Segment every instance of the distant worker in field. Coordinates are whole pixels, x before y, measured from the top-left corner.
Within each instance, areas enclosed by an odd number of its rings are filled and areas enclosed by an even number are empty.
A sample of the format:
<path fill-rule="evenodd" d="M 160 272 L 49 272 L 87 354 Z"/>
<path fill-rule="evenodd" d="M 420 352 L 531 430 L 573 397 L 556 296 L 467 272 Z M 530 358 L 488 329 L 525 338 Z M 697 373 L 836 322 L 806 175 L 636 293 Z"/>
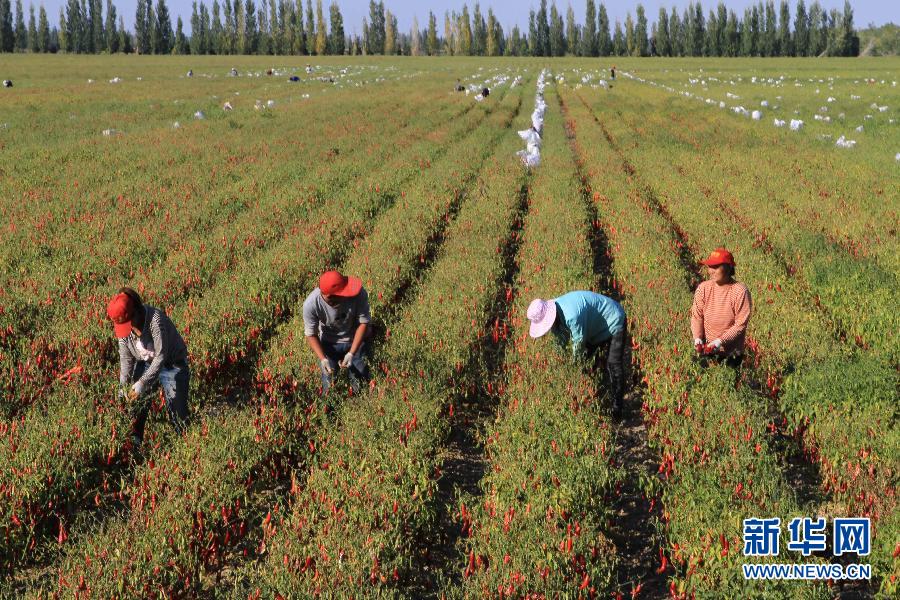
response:
<path fill-rule="evenodd" d="M 360 279 L 343 275 L 337 271 L 327 271 L 321 275 L 318 286 L 306 299 L 303 306 L 304 331 L 308 344 L 319 360 L 323 395 L 327 392 L 333 382 L 335 371 L 339 368 L 347 369 L 354 394 L 360 393 L 360 384 L 369 382 L 369 372 L 366 363 L 367 344 L 371 342 L 373 335 L 368 297 Z"/>
<path fill-rule="evenodd" d="M 529 332 L 532 338 L 538 338 L 550 331 L 563 347 L 571 346 L 574 357 L 583 356 L 595 360 L 600 346 L 606 346 L 608 350 L 607 366 L 613 410 L 616 415 L 622 412 L 625 387 L 624 355 L 627 332 L 627 318 L 623 307 L 612 298 L 590 291 L 572 291 L 557 298 L 548 300 L 534 299 L 527 309 L 527 316 L 531 323 Z"/>
<path fill-rule="evenodd" d="M 457 92 L 463 92 L 465 89 L 463 85 L 461 83 L 459 79 L 457 79 L 456 82 L 454 89 Z"/>
<path fill-rule="evenodd" d="M 485 98 L 489 96 L 490 92 L 489 88 L 485 87 L 482 90 L 481 94 L 483 98 Z"/>
<path fill-rule="evenodd" d="M 132 440 L 136 450 L 140 450 L 153 392 L 160 386 L 165 397 L 168 414 L 177 432 L 184 433 L 189 416 L 188 406 L 190 374 L 185 343 L 169 317 L 161 310 L 143 303 L 135 290 L 124 286 L 109 303 L 107 313 L 114 325 L 114 333 L 118 341 L 120 364 L 120 383 L 127 398 L 133 402 L 134 420 Z"/>
<path fill-rule="evenodd" d="M 610 75 L 612 80 L 615 81 L 616 77 L 616 67 L 617 66 L 613 65 L 610 70 Z"/>
<path fill-rule="evenodd" d="M 738 367 L 741 363 L 745 342 L 745 333 L 752 311 L 751 297 L 748 288 L 743 284 L 735 280 L 735 262 L 732 254 L 724 248 L 718 248 L 712 252 L 708 258 L 700 263 L 707 266 L 709 279 L 701 283 L 696 290 L 691 310 L 691 329 L 697 354 L 702 357 L 724 362 L 730 366 Z"/>

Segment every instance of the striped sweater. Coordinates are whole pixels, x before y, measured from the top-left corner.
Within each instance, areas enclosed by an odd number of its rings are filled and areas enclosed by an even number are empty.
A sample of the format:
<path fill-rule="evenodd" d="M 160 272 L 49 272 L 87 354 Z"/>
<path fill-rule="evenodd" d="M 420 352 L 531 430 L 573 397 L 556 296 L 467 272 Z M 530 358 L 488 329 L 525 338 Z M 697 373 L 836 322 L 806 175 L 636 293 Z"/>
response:
<path fill-rule="evenodd" d="M 170 367 L 177 363 L 187 363 L 187 350 L 184 341 L 167 315 L 161 310 L 145 304 L 145 322 L 140 338 L 132 332 L 128 337 L 118 339 L 120 360 L 120 385 L 130 385 L 134 367 L 137 361 L 146 361 L 148 365 L 140 379 L 133 384 L 133 389 L 140 395 L 155 384 L 163 367 Z"/>
<path fill-rule="evenodd" d="M 742 352 L 745 344 L 745 331 L 752 312 L 752 303 L 749 291 L 743 283 L 737 282 L 723 285 L 719 285 L 711 281 L 703 281 L 696 290 L 691 311 L 691 329 L 694 338 L 710 343 L 717 339 L 721 340 L 726 353 Z"/>

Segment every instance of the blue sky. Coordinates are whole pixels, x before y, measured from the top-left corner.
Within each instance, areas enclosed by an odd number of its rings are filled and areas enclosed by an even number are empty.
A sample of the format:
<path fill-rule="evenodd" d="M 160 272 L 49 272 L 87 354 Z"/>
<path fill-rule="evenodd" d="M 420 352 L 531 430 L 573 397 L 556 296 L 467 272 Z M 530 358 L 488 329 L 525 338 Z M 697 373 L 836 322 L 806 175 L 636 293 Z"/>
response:
<path fill-rule="evenodd" d="M 444 11 L 461 10 L 464 1 L 450 0 L 385 0 L 385 6 L 397 16 L 401 31 L 409 31 L 414 16 L 418 17 L 420 28 L 425 28 L 429 11 L 433 11 L 438 18 L 439 33 L 442 29 Z M 856 0 L 851 2 L 854 9 L 854 21 L 859 28 L 871 23 L 879 25 L 891 22 L 900 24 L 900 3 L 895 0 Z M 491 6 L 506 30 L 516 24 L 527 30 L 529 7 L 537 8 L 540 0 L 490 0 L 480 4 L 486 19 L 487 7 Z M 369 0 L 338 0 L 344 19 L 345 29 L 348 33 L 361 32 L 362 19 L 368 15 Z M 166 0 L 171 14 L 174 28 L 177 15 L 182 15 L 186 33 L 190 27 L 192 0 Z M 668 1 L 646 0 L 642 3 L 651 22 L 655 21 L 661 6 L 668 7 L 677 6 L 681 14 L 689 0 Z M 617 18 L 624 23 L 625 17 L 629 10 L 633 14 L 638 1 L 632 2 L 604 2 L 612 24 Z M 33 1 L 36 9 L 42 2 L 47 10 L 51 23 L 58 24 L 59 7 L 65 5 L 65 0 L 22 0 L 27 19 L 28 4 Z M 127 28 L 132 29 L 137 0 L 113 0 L 118 12 L 124 17 Z M 557 0 L 556 5 L 564 17 L 570 3 L 580 24 L 584 21 L 585 0 Z M 726 0 L 725 4 L 741 16 L 746 6 L 757 3 L 750 0 Z M 842 11 L 844 0 L 820 0 L 820 4 L 827 9 L 836 8 Z M 717 5 L 718 0 L 703 0 L 704 14 Z M 792 21 L 797 0 L 789 0 Z M 331 0 L 323 0 L 323 8 L 327 17 L 328 6 Z M 471 14 L 475 2 L 467 2 Z M 213 0 L 204 0 L 207 6 L 211 6 Z M 254 0 L 258 4 L 263 1 L 269 4 L 267 0 Z M 812 0 L 805 0 L 807 9 Z M 776 7 L 781 0 L 775 0 Z"/>

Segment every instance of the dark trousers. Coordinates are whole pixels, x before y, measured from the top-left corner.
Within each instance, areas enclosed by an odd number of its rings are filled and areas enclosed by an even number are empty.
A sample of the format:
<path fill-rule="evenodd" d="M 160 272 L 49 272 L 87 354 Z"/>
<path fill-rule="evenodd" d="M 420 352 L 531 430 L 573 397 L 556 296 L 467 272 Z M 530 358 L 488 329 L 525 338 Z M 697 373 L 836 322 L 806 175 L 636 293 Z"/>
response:
<path fill-rule="evenodd" d="M 610 396 L 614 408 L 622 409 L 625 389 L 625 348 L 627 336 L 627 319 L 621 331 L 613 335 L 609 341 L 587 349 L 589 357 L 593 357 L 596 362 L 599 348 L 603 346 L 607 348 L 607 368 L 609 379 Z"/>
<path fill-rule="evenodd" d="M 329 390 L 339 369 L 338 364 L 350 349 L 352 344 L 348 342 L 334 344 L 319 340 L 324 353 L 329 360 L 333 371 L 330 376 L 320 363 L 320 366 L 323 396 Z M 348 373 L 352 390 L 354 394 L 360 393 L 360 383 L 369 383 L 370 375 L 366 362 L 367 342 L 363 342 L 354 355 Z"/>
<path fill-rule="evenodd" d="M 133 434 L 138 440 L 143 440 L 146 421 L 148 416 L 153 393 L 161 386 L 165 398 L 168 415 L 178 433 L 183 433 L 186 427 L 189 416 L 188 403 L 190 372 L 187 362 L 181 362 L 168 367 L 164 366 L 160 372 L 158 383 L 145 391 L 138 400 L 133 409 Z M 138 381 L 145 371 L 148 364 L 144 361 L 138 361 L 135 365 L 131 381 Z"/>

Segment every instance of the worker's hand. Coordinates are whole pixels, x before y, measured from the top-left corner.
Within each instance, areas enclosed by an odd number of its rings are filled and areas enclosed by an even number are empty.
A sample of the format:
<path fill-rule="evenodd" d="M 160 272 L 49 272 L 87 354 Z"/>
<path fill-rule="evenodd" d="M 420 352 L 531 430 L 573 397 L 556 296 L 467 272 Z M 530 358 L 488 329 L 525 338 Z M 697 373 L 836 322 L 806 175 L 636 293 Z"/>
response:
<path fill-rule="evenodd" d="M 721 339 L 714 339 L 711 343 L 707 345 L 707 351 L 713 353 L 717 353 L 721 351 L 723 345 Z"/>
<path fill-rule="evenodd" d="M 339 362 L 340 367 L 344 368 L 348 368 L 351 366 L 354 355 L 352 352 L 347 352 L 343 359 Z"/>
<path fill-rule="evenodd" d="M 323 371 L 328 375 L 332 375 L 334 370 L 331 359 L 327 358 L 321 359 L 320 363 Z"/>
<path fill-rule="evenodd" d="M 703 340 L 699 338 L 695 338 L 694 342 L 695 350 L 698 354 L 702 354 L 704 350 L 704 347 Z"/>
<path fill-rule="evenodd" d="M 133 388 L 132 388 L 127 391 L 127 396 L 130 401 L 134 401 L 137 400 L 139 395 L 137 391 Z"/>

